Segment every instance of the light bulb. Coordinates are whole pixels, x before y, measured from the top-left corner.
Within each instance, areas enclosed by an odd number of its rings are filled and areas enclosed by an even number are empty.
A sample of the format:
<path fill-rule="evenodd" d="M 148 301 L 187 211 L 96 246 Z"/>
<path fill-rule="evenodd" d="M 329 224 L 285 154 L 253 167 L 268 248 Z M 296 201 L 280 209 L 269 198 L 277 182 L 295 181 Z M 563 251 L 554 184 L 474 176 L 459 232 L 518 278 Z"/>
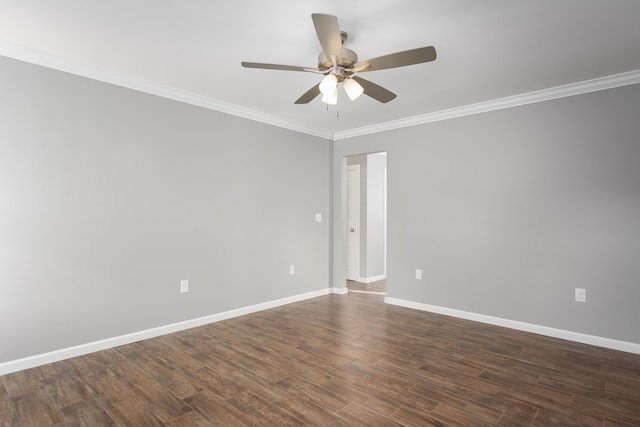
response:
<path fill-rule="evenodd" d="M 337 103 L 338 95 L 338 91 L 337 86 L 330 95 L 327 95 L 323 94 L 322 98 L 322 102 L 331 105 L 336 105 Z"/>
<path fill-rule="evenodd" d="M 319 86 L 320 92 L 327 96 L 332 95 L 335 90 L 337 86 L 337 77 L 333 74 L 329 74 L 324 77 Z"/>
<path fill-rule="evenodd" d="M 345 91 L 349 97 L 352 101 L 356 99 L 364 92 L 364 88 L 356 81 L 351 78 L 345 79 L 343 83 Z"/>

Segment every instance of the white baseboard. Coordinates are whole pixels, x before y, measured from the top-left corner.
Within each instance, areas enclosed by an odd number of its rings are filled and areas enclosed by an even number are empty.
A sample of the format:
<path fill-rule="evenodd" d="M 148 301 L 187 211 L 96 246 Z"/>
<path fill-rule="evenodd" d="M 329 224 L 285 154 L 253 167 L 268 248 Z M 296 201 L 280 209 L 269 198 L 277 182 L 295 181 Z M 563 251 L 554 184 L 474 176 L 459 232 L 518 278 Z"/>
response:
<path fill-rule="evenodd" d="M 334 288 L 331 288 L 332 293 L 337 294 L 343 295 L 348 293 L 348 289 L 346 287 L 342 288 L 332 287 Z"/>
<path fill-rule="evenodd" d="M 370 283 L 386 279 L 386 275 L 378 275 L 380 276 L 366 277 L 360 277 L 360 275 L 357 279 L 358 282 L 363 283 Z"/>
<path fill-rule="evenodd" d="M 292 303 L 329 294 L 336 291 L 334 287 L 320 290 L 236 309 L 176 323 L 93 342 L 6 362 L 0 363 L 0 376 L 14 372 L 35 367 L 111 348 L 127 344 L 208 324 Z"/>
<path fill-rule="evenodd" d="M 395 298 L 385 297 L 384 302 L 390 304 L 459 318 L 508 328 L 566 340 L 632 353 L 640 354 L 640 344 L 596 336 L 527 323 L 469 312 L 410 301 Z"/>

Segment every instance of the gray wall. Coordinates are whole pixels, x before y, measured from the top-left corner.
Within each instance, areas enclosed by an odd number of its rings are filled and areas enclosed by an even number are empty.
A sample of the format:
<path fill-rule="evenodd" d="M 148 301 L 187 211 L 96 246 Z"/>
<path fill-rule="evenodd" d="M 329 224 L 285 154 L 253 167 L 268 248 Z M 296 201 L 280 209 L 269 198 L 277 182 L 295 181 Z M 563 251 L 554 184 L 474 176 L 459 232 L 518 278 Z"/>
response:
<path fill-rule="evenodd" d="M 0 57 L 0 358 L 2 362 L 318 290 L 329 286 L 330 142 L 318 138 Z M 179 281 L 188 278 L 192 292 L 179 294 Z M 322 213 L 325 221 L 316 224 L 314 213 Z M 296 264 L 296 275 L 289 276 L 289 264 Z"/>
<path fill-rule="evenodd" d="M 388 151 L 388 232 L 387 281 L 389 297 L 636 343 L 640 343 L 640 177 L 640 84 L 349 139 L 334 142 L 334 217 L 341 218 L 342 156 L 379 151 Z M 333 234 L 335 240 L 333 281 L 336 286 L 343 280 L 343 250 L 339 234 L 340 224 L 336 224 Z M 575 287 L 587 289 L 587 303 L 574 302 Z M 423 269 L 423 280 L 415 280 L 415 269 Z"/>

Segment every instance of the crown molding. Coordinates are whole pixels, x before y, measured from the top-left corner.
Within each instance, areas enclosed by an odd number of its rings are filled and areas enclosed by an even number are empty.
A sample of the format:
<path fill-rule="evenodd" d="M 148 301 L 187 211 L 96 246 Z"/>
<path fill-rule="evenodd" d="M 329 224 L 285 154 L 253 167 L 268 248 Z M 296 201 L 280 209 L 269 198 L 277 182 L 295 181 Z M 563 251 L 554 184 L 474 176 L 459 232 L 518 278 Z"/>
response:
<path fill-rule="evenodd" d="M 460 117 L 536 103 L 556 99 L 628 85 L 640 83 L 640 70 L 633 71 L 589 80 L 522 94 L 435 112 L 377 124 L 334 133 L 333 137 L 334 141 L 391 130 L 408 127 Z"/>
<path fill-rule="evenodd" d="M 333 133 L 286 119 L 220 101 L 134 77 L 90 66 L 6 41 L 0 39 L 0 55 L 57 70 L 177 101 L 279 127 L 329 140 L 335 141 L 460 117 L 530 104 L 623 86 L 640 83 L 640 70 L 633 71 L 551 88 L 434 112 Z"/>
<path fill-rule="evenodd" d="M 278 117 L 195 94 L 128 75 L 94 67 L 6 41 L 0 39 L 0 55 L 14 59 L 72 74 L 150 94 L 188 104 L 291 130 L 330 140 L 334 139 L 333 134 L 329 132 Z"/>

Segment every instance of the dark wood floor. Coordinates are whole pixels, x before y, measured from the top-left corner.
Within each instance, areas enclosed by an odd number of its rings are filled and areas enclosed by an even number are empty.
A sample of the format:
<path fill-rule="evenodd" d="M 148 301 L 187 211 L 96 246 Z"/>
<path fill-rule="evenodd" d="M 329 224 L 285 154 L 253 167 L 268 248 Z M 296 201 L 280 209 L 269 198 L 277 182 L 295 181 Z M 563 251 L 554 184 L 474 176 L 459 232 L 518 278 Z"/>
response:
<path fill-rule="evenodd" d="M 568 342 L 384 304 L 380 295 L 353 293 L 346 295 L 329 295 L 0 377 L 0 426 L 92 426 L 111 425 L 134 426 L 248 425 L 271 426 L 365 426 L 524 426 L 640 426 L 640 356 Z"/>

